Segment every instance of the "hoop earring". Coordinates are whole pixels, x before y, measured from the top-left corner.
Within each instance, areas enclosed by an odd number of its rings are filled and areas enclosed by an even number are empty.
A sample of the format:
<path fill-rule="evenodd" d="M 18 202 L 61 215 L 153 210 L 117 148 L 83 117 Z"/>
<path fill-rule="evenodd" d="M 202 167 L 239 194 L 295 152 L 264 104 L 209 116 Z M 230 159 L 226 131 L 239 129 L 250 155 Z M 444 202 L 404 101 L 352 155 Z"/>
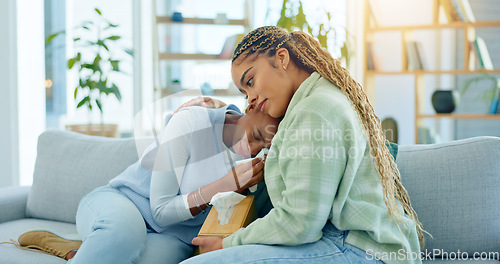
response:
<path fill-rule="evenodd" d="M 286 66 L 284 65 L 282 65 L 283 68 L 286 72 Z"/>

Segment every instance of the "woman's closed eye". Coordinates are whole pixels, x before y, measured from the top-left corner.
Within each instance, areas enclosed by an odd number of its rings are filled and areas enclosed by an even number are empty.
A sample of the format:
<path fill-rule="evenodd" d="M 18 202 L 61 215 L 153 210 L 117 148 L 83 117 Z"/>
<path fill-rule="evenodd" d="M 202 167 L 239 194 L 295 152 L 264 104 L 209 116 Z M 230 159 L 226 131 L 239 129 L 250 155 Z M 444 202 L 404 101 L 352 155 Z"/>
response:
<path fill-rule="evenodd" d="M 265 142 L 266 140 L 263 136 L 260 130 L 258 128 L 257 130 L 252 132 L 252 134 L 253 138 L 257 141 L 261 141 Z"/>
<path fill-rule="evenodd" d="M 253 131 L 252 134 L 253 139 L 257 141 L 259 140 L 256 136 L 255 131 Z"/>

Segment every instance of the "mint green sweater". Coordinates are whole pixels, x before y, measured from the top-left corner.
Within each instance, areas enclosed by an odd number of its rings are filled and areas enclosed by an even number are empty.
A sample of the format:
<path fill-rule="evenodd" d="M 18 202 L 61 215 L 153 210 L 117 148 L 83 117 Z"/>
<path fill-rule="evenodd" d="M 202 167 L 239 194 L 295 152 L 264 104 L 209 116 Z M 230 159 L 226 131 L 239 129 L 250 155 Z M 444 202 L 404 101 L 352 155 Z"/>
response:
<path fill-rule="evenodd" d="M 405 215 L 399 229 L 393 219 L 389 214 L 383 198 L 383 190 L 373 164 L 368 142 L 353 107 L 341 90 L 315 72 L 303 82 L 295 93 L 273 140 L 265 165 L 265 180 L 270 198 L 274 208 L 264 217 L 256 220 L 248 226 L 239 230 L 223 240 L 224 248 L 233 246 L 251 244 L 288 245 L 297 245 L 318 241 L 322 236 L 322 229 L 328 220 L 341 230 L 349 230 L 346 242 L 365 250 L 371 256 L 375 256 L 387 263 L 422 263 L 419 257 L 420 249 L 415 224 Z M 400 211 L 404 209 L 399 205 Z"/>

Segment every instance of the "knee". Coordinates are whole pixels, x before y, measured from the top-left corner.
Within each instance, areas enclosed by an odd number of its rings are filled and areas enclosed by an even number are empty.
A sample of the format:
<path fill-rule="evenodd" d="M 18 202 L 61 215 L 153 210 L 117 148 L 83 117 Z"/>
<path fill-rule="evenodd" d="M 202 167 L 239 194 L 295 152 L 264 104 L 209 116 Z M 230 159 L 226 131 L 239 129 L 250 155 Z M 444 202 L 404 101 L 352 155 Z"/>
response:
<path fill-rule="evenodd" d="M 109 221 L 111 220 L 101 219 L 96 221 L 93 227 L 93 232 L 105 232 L 105 237 L 109 237 L 110 243 L 125 250 L 134 251 L 132 250 L 142 249 L 145 243 L 147 235 L 147 231 L 145 223 L 142 218 L 138 219 L 130 218 L 122 218 Z"/>

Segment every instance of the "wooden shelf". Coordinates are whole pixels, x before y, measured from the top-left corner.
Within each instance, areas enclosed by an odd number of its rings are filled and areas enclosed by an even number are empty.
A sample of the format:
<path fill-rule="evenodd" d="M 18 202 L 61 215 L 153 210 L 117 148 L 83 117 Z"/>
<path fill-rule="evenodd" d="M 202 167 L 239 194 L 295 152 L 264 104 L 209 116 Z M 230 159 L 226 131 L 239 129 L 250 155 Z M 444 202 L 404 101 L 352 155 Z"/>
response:
<path fill-rule="evenodd" d="M 405 25 L 386 26 L 378 25 L 374 15 L 371 10 L 369 0 L 365 0 L 364 11 L 364 32 L 363 36 L 364 50 L 364 67 L 365 71 L 363 84 L 370 99 L 375 101 L 376 76 L 397 76 L 408 75 L 413 77 L 414 97 L 414 115 L 415 143 L 418 143 L 418 128 L 425 126 L 425 119 L 437 119 L 446 118 L 455 120 L 459 119 L 478 120 L 500 120 L 500 114 L 474 114 L 470 113 L 444 114 L 423 114 L 425 111 L 425 104 L 429 99 L 425 93 L 427 88 L 426 75 L 456 75 L 487 74 L 500 74 L 500 68 L 496 68 L 492 70 L 481 69 L 469 70 L 468 66 L 472 64 L 470 60 L 474 59 L 470 56 L 473 49 L 470 40 L 476 39 L 476 28 L 491 28 L 500 29 L 500 19 L 493 20 L 472 22 L 460 21 L 439 24 L 442 8 L 439 0 L 432 0 L 432 22 L 429 24 Z M 438 66 L 438 70 L 417 70 L 413 71 L 408 69 L 408 53 L 407 49 L 408 41 L 416 41 L 413 37 L 413 31 L 424 30 L 434 31 L 425 33 L 435 33 L 439 35 L 443 34 L 442 29 L 446 29 L 459 30 L 463 31 L 462 44 L 463 48 L 462 55 L 464 69 L 441 70 Z M 401 56 L 401 70 L 392 71 L 376 70 L 369 70 L 369 59 L 375 64 L 375 56 L 369 58 L 367 54 L 374 53 L 373 48 L 366 43 L 375 42 L 375 35 L 379 32 L 391 32 L 400 33 L 400 40 L 401 50 L 400 54 L 391 54 L 391 56 Z M 438 52 L 442 51 L 440 39 L 436 44 Z M 456 54 L 461 51 L 455 51 Z M 437 59 L 442 60 L 439 56 Z"/>
<path fill-rule="evenodd" d="M 219 30 L 217 29 L 231 28 L 242 34 L 249 32 L 253 29 L 254 5 L 254 0 L 247 0 L 241 1 L 243 14 L 235 19 L 217 19 L 215 15 L 199 18 L 194 15 L 187 15 L 180 21 L 172 21 L 173 14 L 167 13 L 158 13 L 156 2 L 161 2 L 163 6 L 173 8 L 175 5 L 168 0 L 153 0 L 152 5 L 153 41 L 153 78 L 154 82 L 153 93 L 154 99 L 164 98 L 166 96 L 184 96 L 189 97 L 202 95 L 200 88 L 183 84 L 182 88 L 187 89 L 171 89 L 175 91 L 182 90 L 171 95 L 169 87 L 176 79 L 182 81 L 184 69 L 178 70 L 175 64 L 178 62 L 188 61 L 198 64 L 210 64 L 216 66 L 224 67 L 231 62 L 232 53 L 221 58 L 220 53 L 216 50 L 213 52 L 217 54 L 204 54 L 199 51 L 193 50 L 188 52 L 177 50 L 170 48 L 163 49 L 164 46 L 170 47 L 177 45 L 184 45 L 185 40 L 179 38 L 180 34 L 186 33 L 184 29 L 194 29 L 199 30 L 210 29 Z M 213 96 L 228 97 L 237 96 L 243 100 L 243 97 L 235 87 L 226 89 L 222 85 L 218 87 L 213 86 L 214 92 Z M 162 118 L 165 111 L 171 111 L 164 104 L 159 107 L 154 109 L 154 113 L 155 118 Z M 202 83 L 206 81 L 210 83 L 212 79 L 210 75 L 214 75 L 215 79 L 219 77 L 216 72 L 212 74 L 200 76 Z M 210 36 L 202 36 L 196 35 L 195 41 L 202 43 L 207 41 L 211 41 Z M 224 12 L 224 6 L 213 5 L 217 14 Z M 226 37 L 231 38 L 236 32 L 231 33 L 227 32 Z M 228 41 L 227 39 L 220 48 L 223 50 Z"/>
<path fill-rule="evenodd" d="M 438 119 L 442 118 L 459 119 L 487 119 L 500 120 L 500 114 L 433 114 L 429 115 L 417 115 L 417 118 L 433 118 Z"/>
<path fill-rule="evenodd" d="M 228 59 L 224 59 L 217 57 L 220 55 L 216 54 L 197 54 L 177 53 L 160 53 L 159 55 L 159 59 L 162 60 L 216 60 L 221 61 L 230 60 Z"/>
<path fill-rule="evenodd" d="M 183 18 L 183 22 L 172 21 L 172 17 L 168 16 L 158 16 L 157 15 L 156 20 L 158 24 L 183 24 L 204 25 L 225 25 L 244 26 L 248 26 L 249 24 L 248 20 L 244 19 L 239 20 L 237 19 L 229 19 L 228 18 L 227 23 L 217 23 L 216 19 L 202 18 Z"/>
<path fill-rule="evenodd" d="M 385 31 L 396 31 L 415 30 L 438 29 L 454 28 L 475 27 L 475 28 L 482 27 L 500 27 L 500 20 L 491 20 L 489 21 L 467 22 L 455 22 L 444 24 L 435 24 L 419 25 L 397 26 L 375 27 L 371 27 L 367 29 L 368 32 Z"/>
<path fill-rule="evenodd" d="M 491 74 L 496 73 L 500 73 L 500 69 L 487 70 L 483 69 L 473 70 L 474 71 L 460 69 L 462 70 L 429 70 L 407 71 L 381 71 L 367 70 L 367 74 L 384 75 L 402 75 L 423 74 L 475 74 L 486 73 Z"/>

